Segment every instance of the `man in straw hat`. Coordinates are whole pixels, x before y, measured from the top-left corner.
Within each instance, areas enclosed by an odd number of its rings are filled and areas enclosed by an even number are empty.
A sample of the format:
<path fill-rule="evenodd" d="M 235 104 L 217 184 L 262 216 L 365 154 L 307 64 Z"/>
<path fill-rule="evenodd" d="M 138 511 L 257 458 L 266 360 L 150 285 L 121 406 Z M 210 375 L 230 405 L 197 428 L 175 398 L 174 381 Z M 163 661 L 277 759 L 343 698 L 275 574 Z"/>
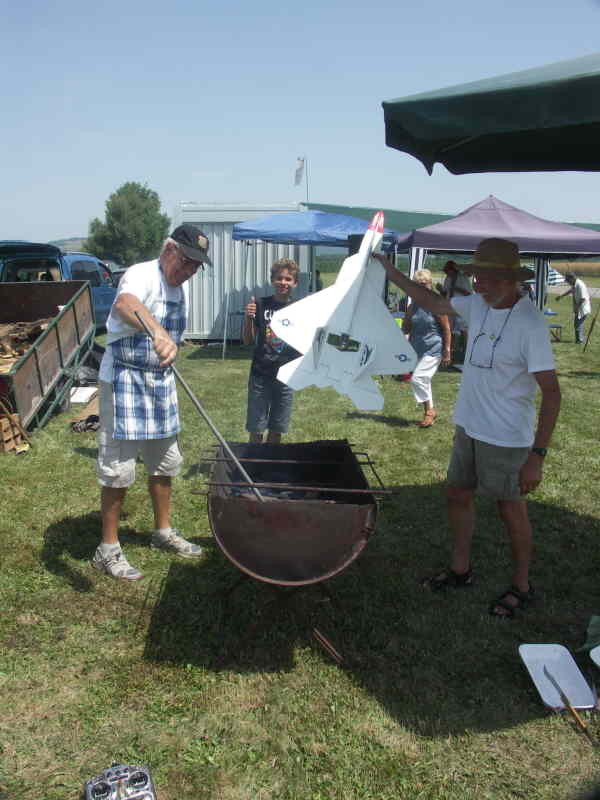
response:
<path fill-rule="evenodd" d="M 525 497 L 541 483 L 544 459 L 560 408 L 560 390 L 555 371 L 548 329 L 543 317 L 530 300 L 519 293 L 519 282 L 532 273 L 521 266 L 517 245 L 504 239 L 490 238 L 479 243 L 471 264 L 462 266 L 463 271 L 474 276 L 474 295 L 443 298 L 410 280 L 382 255 L 377 255 L 389 278 L 408 294 L 418 305 L 436 314 L 459 314 L 468 324 L 468 337 L 464 369 L 454 415 L 456 430 L 448 472 L 446 489 L 448 516 L 454 539 L 450 566 L 423 581 L 423 586 L 432 590 L 468 587 L 474 582 L 470 553 L 475 520 L 474 491 L 494 498 L 510 539 L 513 567 L 510 587 L 490 605 L 490 614 L 508 619 L 532 602 L 534 593 L 529 577 L 532 548 L 532 533 Z M 535 394 L 539 386 L 542 398 L 536 426 Z"/>

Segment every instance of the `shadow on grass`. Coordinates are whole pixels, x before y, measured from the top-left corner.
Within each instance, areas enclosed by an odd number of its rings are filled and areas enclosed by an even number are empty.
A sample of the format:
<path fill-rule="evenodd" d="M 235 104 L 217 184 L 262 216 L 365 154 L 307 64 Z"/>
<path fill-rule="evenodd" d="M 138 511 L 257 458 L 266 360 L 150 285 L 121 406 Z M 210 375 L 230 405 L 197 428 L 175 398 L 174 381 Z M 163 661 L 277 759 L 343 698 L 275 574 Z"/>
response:
<path fill-rule="evenodd" d="M 416 420 L 409 420 L 405 418 L 397 416 L 382 415 L 377 413 L 348 412 L 346 416 L 348 419 L 355 420 L 359 420 L 361 419 L 383 423 L 392 427 L 414 427 L 416 423 Z"/>
<path fill-rule="evenodd" d="M 99 512 L 92 512 L 81 516 L 65 518 L 49 526 L 44 534 L 43 545 L 41 552 L 41 560 L 50 572 L 63 578 L 78 592 L 90 592 L 93 588 L 93 583 L 89 577 L 89 563 L 100 539 L 101 531 L 101 520 Z M 133 544 L 139 545 L 142 538 L 133 529 L 126 527 L 119 527 L 119 537 L 122 545 Z M 84 562 L 85 566 L 80 571 L 68 563 L 67 557 Z"/>
<path fill-rule="evenodd" d="M 98 450 L 97 446 L 91 447 L 86 447 L 81 446 L 72 448 L 74 452 L 85 457 L 97 459 L 98 455 Z"/>
<path fill-rule="evenodd" d="M 343 666 L 352 681 L 374 696 L 392 717 L 422 736 L 441 737 L 470 730 L 493 731 L 509 728 L 546 713 L 536 691 L 520 661 L 517 649 L 520 643 L 562 643 L 574 652 L 583 640 L 590 615 L 600 611 L 597 570 L 600 559 L 600 526 L 598 520 L 537 501 L 530 502 L 530 514 L 536 533 L 537 551 L 532 579 L 538 598 L 536 606 L 511 622 L 488 616 L 489 602 L 510 584 L 510 552 L 493 503 L 478 500 L 478 523 L 473 553 L 477 581 L 473 588 L 434 594 L 420 588 L 419 579 L 447 563 L 447 533 L 442 486 L 396 486 L 397 494 L 380 502 L 378 530 L 355 563 L 326 584 L 334 600 L 325 600 L 317 585 L 285 595 L 258 581 L 244 580 L 226 598 L 226 593 L 242 576 L 216 547 L 201 564 L 172 563 L 150 621 L 145 648 L 145 659 L 246 673 L 291 670 L 295 662 L 294 647 L 312 644 L 326 663 L 331 660 L 309 637 L 315 625 L 345 657 Z M 574 654 L 583 668 L 590 663 L 586 655 Z"/>
<path fill-rule="evenodd" d="M 580 378 L 597 380 L 600 374 L 600 370 L 595 372 L 583 370 L 560 370 L 558 374 L 560 379 L 565 378 L 571 378 L 580 379 Z"/>

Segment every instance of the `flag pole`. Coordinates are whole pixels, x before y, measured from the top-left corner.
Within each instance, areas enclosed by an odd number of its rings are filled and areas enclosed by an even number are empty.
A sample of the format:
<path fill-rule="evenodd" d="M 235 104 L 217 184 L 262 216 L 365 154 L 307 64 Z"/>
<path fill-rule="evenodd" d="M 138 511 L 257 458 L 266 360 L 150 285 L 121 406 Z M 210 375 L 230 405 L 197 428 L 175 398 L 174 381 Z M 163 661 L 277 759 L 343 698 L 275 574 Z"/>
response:
<path fill-rule="evenodd" d="M 306 183 L 306 201 L 308 204 L 309 200 L 309 179 L 308 160 L 306 156 L 305 157 L 305 162 L 304 160 L 305 165 Z"/>

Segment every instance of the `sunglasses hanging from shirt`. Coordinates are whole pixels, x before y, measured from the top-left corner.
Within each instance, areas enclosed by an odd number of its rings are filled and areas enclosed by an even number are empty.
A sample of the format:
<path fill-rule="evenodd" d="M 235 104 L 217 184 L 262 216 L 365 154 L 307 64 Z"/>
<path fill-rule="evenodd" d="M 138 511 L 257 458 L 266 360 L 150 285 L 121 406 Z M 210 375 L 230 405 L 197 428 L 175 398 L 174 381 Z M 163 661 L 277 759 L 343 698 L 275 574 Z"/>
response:
<path fill-rule="evenodd" d="M 501 341 L 502 335 L 511 314 L 515 306 L 511 306 L 498 333 L 488 332 L 484 331 L 490 308 L 487 308 L 479 332 L 473 340 L 469 360 L 469 364 L 475 367 L 485 369 L 491 369 L 493 365 L 495 349 Z"/>

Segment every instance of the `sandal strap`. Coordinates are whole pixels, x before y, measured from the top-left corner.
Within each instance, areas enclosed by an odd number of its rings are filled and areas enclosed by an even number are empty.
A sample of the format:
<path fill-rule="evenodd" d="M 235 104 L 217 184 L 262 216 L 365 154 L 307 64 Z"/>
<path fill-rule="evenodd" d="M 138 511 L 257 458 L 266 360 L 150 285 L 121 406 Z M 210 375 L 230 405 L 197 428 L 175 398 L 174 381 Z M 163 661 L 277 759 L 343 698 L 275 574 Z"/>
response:
<path fill-rule="evenodd" d="M 517 598 L 520 602 L 525 603 L 531 602 L 534 598 L 534 591 L 533 587 L 531 583 L 529 583 L 529 589 L 525 592 L 521 591 L 515 585 L 511 585 L 509 589 L 501 596 L 504 597 L 511 594 Z"/>
<path fill-rule="evenodd" d="M 451 588 L 468 587 L 473 584 L 473 572 L 471 567 L 464 573 L 458 573 L 448 567 L 438 573 L 421 581 L 422 586 L 429 588 L 435 591 L 450 587 Z"/>
<path fill-rule="evenodd" d="M 534 600 L 534 589 L 530 582 L 528 591 L 524 592 L 514 585 L 512 585 L 495 600 L 490 607 L 489 612 L 492 616 L 510 618 L 514 618 L 516 611 L 526 609 Z M 498 607 L 502 608 L 508 612 L 505 614 L 498 614 L 495 609 Z M 514 603 L 508 602 L 508 598 L 512 596 L 518 601 Z"/>
<path fill-rule="evenodd" d="M 510 605 L 504 598 L 511 592 L 507 592 L 495 601 L 491 606 L 489 611 L 490 615 L 502 618 L 514 618 L 516 609 L 521 606 Z M 507 613 L 497 613 L 496 609 L 499 607 L 503 608 Z"/>

